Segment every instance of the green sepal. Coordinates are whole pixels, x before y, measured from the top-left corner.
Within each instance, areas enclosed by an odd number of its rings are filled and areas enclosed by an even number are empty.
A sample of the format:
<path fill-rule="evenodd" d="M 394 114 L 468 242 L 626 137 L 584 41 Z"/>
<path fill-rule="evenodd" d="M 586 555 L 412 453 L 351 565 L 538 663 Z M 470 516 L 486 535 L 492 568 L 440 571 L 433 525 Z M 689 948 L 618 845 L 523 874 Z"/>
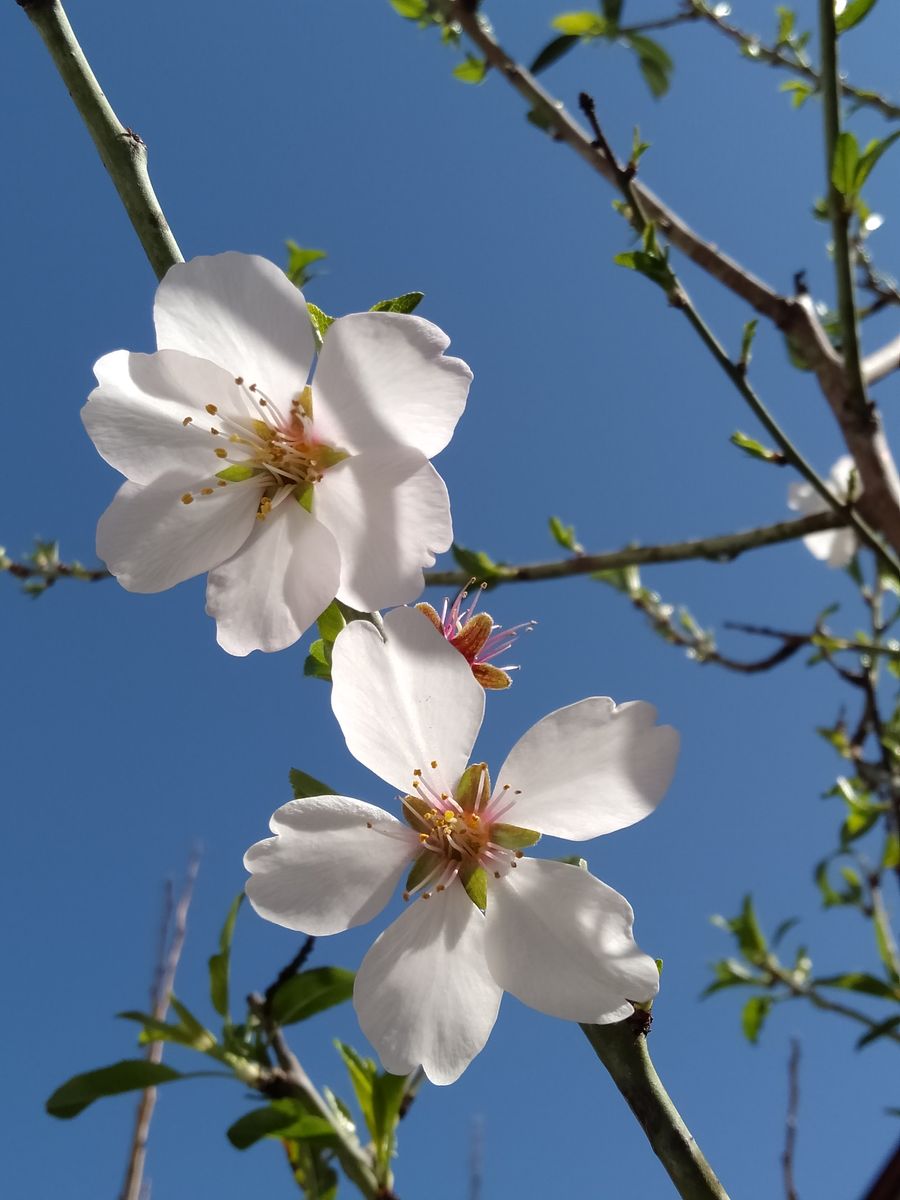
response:
<path fill-rule="evenodd" d="M 410 826 L 418 832 L 427 832 L 430 828 L 429 822 L 425 818 L 425 814 L 433 811 L 432 806 L 420 796 L 408 795 L 403 802 L 402 811 L 404 818 Z"/>
<path fill-rule="evenodd" d="M 516 849 L 533 846 L 540 840 L 541 836 L 539 832 L 523 827 L 502 823 L 491 825 L 490 837 L 492 842 L 505 849 Z"/>
<path fill-rule="evenodd" d="M 466 892 L 470 899 L 482 912 L 486 911 L 487 903 L 487 874 L 484 868 L 476 867 L 469 872 L 460 871 L 460 878 Z"/>
<path fill-rule="evenodd" d="M 216 478 L 228 482 L 240 482 L 246 480 L 261 472 L 256 468 L 244 464 L 234 464 L 216 473 Z"/>
<path fill-rule="evenodd" d="M 295 493 L 297 502 L 308 512 L 312 513 L 314 489 L 312 484 L 307 484 L 302 490 Z"/>
<path fill-rule="evenodd" d="M 437 864 L 435 854 L 426 850 L 417 857 L 408 875 L 405 886 L 405 891 L 411 894 L 433 871 Z"/>
<path fill-rule="evenodd" d="M 476 801 L 479 797 L 479 789 L 483 773 L 485 777 L 484 785 L 480 792 L 482 801 L 491 797 L 491 783 L 487 763 L 472 763 L 464 771 L 454 791 L 454 797 L 466 812 L 474 811 Z"/>

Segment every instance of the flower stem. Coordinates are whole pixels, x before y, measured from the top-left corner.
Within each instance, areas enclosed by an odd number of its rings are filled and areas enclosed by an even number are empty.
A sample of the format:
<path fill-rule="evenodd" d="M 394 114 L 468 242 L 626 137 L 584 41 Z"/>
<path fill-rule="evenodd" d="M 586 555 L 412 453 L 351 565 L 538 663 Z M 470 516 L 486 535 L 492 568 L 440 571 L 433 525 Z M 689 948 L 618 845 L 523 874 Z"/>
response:
<path fill-rule="evenodd" d="M 105 168 L 115 186 L 155 274 L 160 279 L 173 264 L 184 260 L 152 187 L 147 168 L 147 148 L 141 137 L 121 123 L 105 96 L 80 46 L 59 0 L 17 0 L 41 36 L 93 140 Z"/>
<path fill-rule="evenodd" d="M 648 1014 L 636 1013 L 633 1017 L 612 1025 L 581 1025 L 582 1030 L 642 1127 L 655 1153 L 662 1163 L 683 1200 L 728 1200 L 728 1196 L 691 1135 L 660 1080 L 649 1056 L 645 1031 Z"/>

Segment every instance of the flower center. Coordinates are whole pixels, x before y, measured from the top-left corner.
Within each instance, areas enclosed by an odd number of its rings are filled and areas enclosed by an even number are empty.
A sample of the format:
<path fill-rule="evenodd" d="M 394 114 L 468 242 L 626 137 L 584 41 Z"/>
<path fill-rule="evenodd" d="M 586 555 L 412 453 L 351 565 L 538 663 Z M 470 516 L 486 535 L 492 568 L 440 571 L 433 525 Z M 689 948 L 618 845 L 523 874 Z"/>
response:
<path fill-rule="evenodd" d="M 488 769 L 485 763 L 475 763 L 466 769 L 452 793 L 437 791 L 421 768 L 415 771 L 411 791 L 403 800 L 404 817 L 417 834 L 422 848 L 408 876 L 404 900 L 421 890 L 423 899 L 443 890 L 458 879 L 474 903 L 484 911 L 487 901 L 486 888 L 488 872 L 497 880 L 516 866 L 523 853 L 522 848 L 537 843 L 540 835 L 534 831 L 511 825 L 502 820 L 514 807 L 519 792 L 506 784 L 492 794 Z M 432 760 L 431 769 L 436 770 L 438 764 Z"/>
<path fill-rule="evenodd" d="M 262 490 L 257 516 L 262 519 L 288 495 L 294 495 L 307 508 L 311 507 L 313 485 L 321 481 L 326 470 L 347 457 L 346 453 L 321 440 L 315 432 L 312 417 L 312 388 L 306 385 L 292 400 L 286 414 L 254 384 L 247 385 L 242 377 L 236 377 L 235 383 L 259 414 L 236 417 L 222 413 L 215 404 L 205 405 L 205 412 L 216 421 L 205 430 L 190 417 L 183 419 L 184 428 L 204 432 L 217 441 L 212 448 L 220 467 L 215 472 L 218 488 L 249 481 Z M 215 495 L 216 488 L 204 487 L 197 492 L 184 494 L 181 501 L 187 505 L 197 498 Z"/>

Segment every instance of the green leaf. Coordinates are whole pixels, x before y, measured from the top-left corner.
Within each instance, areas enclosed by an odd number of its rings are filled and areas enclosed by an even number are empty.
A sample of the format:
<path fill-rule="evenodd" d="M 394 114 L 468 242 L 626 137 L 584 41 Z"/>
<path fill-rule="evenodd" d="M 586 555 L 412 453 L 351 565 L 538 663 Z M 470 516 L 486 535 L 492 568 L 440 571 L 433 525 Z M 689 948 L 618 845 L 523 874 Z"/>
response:
<path fill-rule="evenodd" d="M 213 1006 L 217 1013 L 230 1022 L 229 1003 L 229 974 L 231 946 L 237 914 L 244 898 L 244 892 L 240 891 L 232 902 L 220 935 L 219 944 L 219 952 L 209 958 L 210 993 Z"/>
<path fill-rule="evenodd" d="M 390 0 L 391 5 L 398 14 L 407 19 L 412 20 L 420 20 L 428 16 L 428 0 Z"/>
<path fill-rule="evenodd" d="M 856 185 L 857 172 L 859 165 L 859 148 L 855 137 L 850 131 L 845 131 L 839 134 L 835 145 L 831 175 L 831 181 L 836 190 L 846 199 L 851 198 L 857 190 Z"/>
<path fill-rule="evenodd" d="M 836 33 L 841 34 L 854 27 L 864 19 L 874 6 L 877 0 L 849 0 L 845 8 L 835 19 Z"/>
<path fill-rule="evenodd" d="M 794 108 L 800 108 L 811 96 L 815 94 L 815 87 L 811 84 L 802 80 L 790 80 L 780 85 L 780 91 L 791 94 L 791 103 Z"/>
<path fill-rule="evenodd" d="M 657 42 L 643 35 L 630 34 L 622 40 L 637 53 L 640 70 L 653 96 L 658 99 L 669 90 L 674 63 L 664 48 Z"/>
<path fill-rule="evenodd" d="M 784 456 L 779 452 L 769 448 L 740 431 L 735 431 L 730 437 L 730 442 L 752 457 L 767 462 L 780 465 L 784 463 Z"/>
<path fill-rule="evenodd" d="M 643 156 L 650 148 L 650 144 L 641 140 L 639 127 L 635 125 L 633 129 L 632 146 L 629 162 L 635 167 L 637 166 Z"/>
<path fill-rule="evenodd" d="M 900 866 L 900 835 L 892 831 L 886 838 L 882 859 L 882 867 L 886 870 L 893 870 Z"/>
<path fill-rule="evenodd" d="M 307 301 L 307 308 L 309 312 L 314 334 L 318 346 L 320 349 L 328 329 L 335 318 L 326 314 L 313 303 Z"/>
<path fill-rule="evenodd" d="M 768 1016 L 773 1004 L 773 997 L 766 995 L 750 997 L 745 1003 L 741 1016 L 741 1025 L 745 1036 L 751 1044 L 756 1044 L 765 1021 Z"/>
<path fill-rule="evenodd" d="M 664 289 L 668 293 L 672 286 L 672 275 L 667 260 L 664 255 L 645 251 L 632 251 L 620 253 L 613 258 L 615 264 L 634 270 Z"/>
<path fill-rule="evenodd" d="M 304 676 L 319 678 L 330 682 L 331 676 L 330 645 L 320 638 L 311 643 L 304 664 Z"/>
<path fill-rule="evenodd" d="M 285 244 L 289 257 L 285 272 L 288 278 L 297 288 L 302 289 L 316 274 L 310 270 L 311 265 L 327 256 L 327 252 L 322 250 L 300 247 L 295 241 L 287 240 Z"/>
<path fill-rule="evenodd" d="M 562 13 L 551 21 L 551 26 L 566 35 L 589 39 L 604 36 L 609 30 L 608 22 L 596 12 L 586 11 Z"/>
<path fill-rule="evenodd" d="M 304 1112 L 296 1102 L 279 1101 L 277 1105 L 271 1105 L 251 1110 L 232 1124 L 225 1133 L 234 1148 L 245 1150 L 266 1136 L 289 1137 L 296 1140 L 334 1136 L 334 1130 L 328 1119 Z"/>
<path fill-rule="evenodd" d="M 128 1011 L 117 1014 L 120 1019 L 132 1020 L 142 1025 L 139 1041 L 139 1045 L 147 1045 L 155 1041 L 169 1042 L 189 1047 L 201 1053 L 206 1053 L 216 1058 L 220 1058 L 220 1049 L 214 1035 L 201 1027 L 199 1033 L 195 1027 L 188 1028 L 183 1024 L 173 1025 L 150 1014 L 137 1011 Z"/>
<path fill-rule="evenodd" d="M 491 841 L 506 849 L 518 849 L 533 846 L 541 839 L 541 833 L 522 827 L 498 822 L 491 827 Z"/>
<path fill-rule="evenodd" d="M 574 525 L 564 525 L 559 517 L 551 516 L 548 523 L 553 538 L 559 545 L 575 554 L 580 554 L 584 553 L 584 547 L 577 541 Z"/>
<path fill-rule="evenodd" d="M 271 1005 L 272 1016 L 276 1023 L 283 1026 L 299 1022 L 348 1000 L 352 997 L 354 979 L 354 972 L 338 967 L 320 967 L 301 972 L 282 983 L 273 994 Z"/>
<path fill-rule="evenodd" d="M 900 1016 L 894 1016 L 880 1023 L 856 1041 L 856 1049 L 861 1049 L 882 1037 L 892 1033 L 900 1027 Z"/>
<path fill-rule="evenodd" d="M 898 990 L 880 979 L 864 972 L 851 972 L 815 980 L 815 987 L 833 987 L 891 1000 L 898 1000 Z"/>
<path fill-rule="evenodd" d="M 719 991 L 729 987 L 754 984 L 758 982 L 756 976 L 742 963 L 738 959 L 730 958 L 715 963 L 713 967 L 714 979 L 701 993 L 701 998 L 705 998 Z"/>
<path fill-rule="evenodd" d="M 410 314 L 415 310 L 424 298 L 424 292 L 414 291 L 392 298 L 380 301 L 371 307 L 372 312 L 391 312 L 405 314 Z"/>
<path fill-rule="evenodd" d="M 407 1084 L 407 1076 L 379 1073 L 373 1082 L 372 1096 L 373 1121 L 375 1128 L 373 1139 L 376 1149 L 376 1160 L 382 1174 L 386 1171 L 395 1148 L 395 1131 L 399 1120 L 400 1110 Z"/>
<path fill-rule="evenodd" d="M 45 1104 L 48 1114 L 66 1120 L 74 1117 L 95 1101 L 101 1098 L 155 1086 L 186 1077 L 164 1064 L 140 1060 L 124 1060 L 110 1066 L 74 1076 L 55 1091 Z"/>
<path fill-rule="evenodd" d="M 337 794 L 332 788 L 300 769 L 292 768 L 289 773 L 289 779 L 294 799 L 300 799 Z"/>
<path fill-rule="evenodd" d="M 503 564 L 494 562 L 485 551 L 472 551 L 454 543 L 452 547 L 453 556 L 459 566 L 466 571 L 477 581 L 490 582 L 508 577 L 510 572 Z"/>
<path fill-rule="evenodd" d="M 350 1046 L 336 1040 L 335 1045 L 346 1066 L 355 1095 L 370 1135 L 374 1138 L 376 1133 L 373 1104 L 373 1089 L 377 1071 L 376 1065 L 372 1060 L 363 1058 Z"/>
<path fill-rule="evenodd" d="M 761 963 L 767 956 L 768 946 L 759 924 L 751 896 L 747 894 L 744 898 L 740 914 L 726 922 L 727 927 L 736 937 L 741 951 L 749 962 Z"/>
<path fill-rule="evenodd" d="M 758 319 L 753 319 L 746 322 L 743 328 L 740 356 L 740 361 L 745 367 L 749 364 L 751 357 L 752 346 L 756 333 L 758 325 Z"/>
<path fill-rule="evenodd" d="M 854 181 L 854 190 L 858 193 L 881 157 L 900 137 L 900 129 L 884 139 L 871 141 L 859 158 Z"/>
<path fill-rule="evenodd" d="M 337 602 L 333 600 L 317 619 L 318 630 L 324 642 L 333 643 L 339 634 L 345 627 L 347 622 Z"/>
<path fill-rule="evenodd" d="M 488 70 L 488 61 L 467 53 L 467 57 L 453 68 L 452 75 L 462 82 L 470 84 L 480 84 L 484 79 Z"/>
<path fill-rule="evenodd" d="M 546 44 L 530 64 L 529 71 L 533 76 L 538 74 L 558 61 L 578 43 L 580 39 L 577 35 L 562 34 Z"/>

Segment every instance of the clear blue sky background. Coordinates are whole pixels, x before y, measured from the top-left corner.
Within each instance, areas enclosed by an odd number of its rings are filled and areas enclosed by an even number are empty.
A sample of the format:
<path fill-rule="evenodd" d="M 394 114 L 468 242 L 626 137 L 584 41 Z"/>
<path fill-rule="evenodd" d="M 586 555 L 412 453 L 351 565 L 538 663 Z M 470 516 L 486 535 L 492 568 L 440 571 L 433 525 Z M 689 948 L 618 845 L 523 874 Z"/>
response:
<path fill-rule="evenodd" d="M 451 489 L 458 540 L 511 561 L 555 556 L 546 518 L 559 513 L 592 550 L 727 531 L 784 517 L 787 474 L 745 460 L 726 440 L 754 423 L 680 318 L 647 283 L 611 264 L 628 239 L 603 182 L 524 121 L 521 101 L 495 77 L 474 89 L 452 80 L 453 54 L 378 3 L 200 1 L 139 6 L 73 0 L 69 12 L 113 105 L 149 145 L 156 188 L 186 256 L 238 248 L 282 260 L 285 237 L 329 250 L 327 269 L 307 292 L 326 311 L 342 314 L 415 287 L 476 375 L 467 413 L 439 466 Z M 287 768 L 299 766 L 377 804 L 390 795 L 345 753 L 324 685 L 301 678 L 304 649 L 234 660 L 217 648 L 199 580 L 157 597 L 130 596 L 113 584 L 60 586 L 33 604 L 0 579 L 5 870 L 4 1176 L 9 1197 L 91 1199 L 117 1195 L 132 1121 L 132 1098 L 102 1102 L 70 1124 L 43 1115 L 43 1100 L 67 1076 L 133 1054 L 133 1029 L 113 1014 L 146 1003 L 164 878 L 182 867 L 196 839 L 205 850 L 177 992 L 207 1018 L 206 962 L 230 899 L 242 885 L 241 855 L 288 796 Z M 707 919 L 753 889 L 768 927 L 795 914 L 821 973 L 874 965 L 853 913 L 821 916 L 810 867 L 834 845 L 838 809 L 820 798 L 839 765 L 812 728 L 833 721 L 843 696 L 830 676 L 793 664 L 749 680 L 695 665 L 657 640 L 622 598 L 598 584 L 580 581 L 502 589 L 490 599 L 497 620 L 538 619 L 512 693 L 490 697 L 481 751 L 494 765 L 540 715 L 591 693 L 651 700 L 683 734 L 683 758 L 672 790 L 652 820 L 586 848 L 592 869 L 633 901 L 641 945 L 667 963 L 651 1043 L 662 1076 L 733 1197 L 779 1196 L 788 1038 L 803 1040 L 797 1184 L 803 1198 L 858 1195 L 896 1137 L 896 1062 L 890 1049 L 853 1053 L 851 1029 L 792 1005 L 776 1011 L 757 1048 L 741 1039 L 735 995 L 697 1002 L 710 962 L 729 948 Z M 97 357 L 117 347 L 152 350 L 153 276 L 48 58 L 24 15 L 8 0 L 0 19 L 1 260 L 4 266 L 4 438 L 0 539 L 12 553 L 27 550 L 34 535 L 61 538 L 64 555 L 92 561 L 95 522 L 119 483 L 85 438 L 78 416 Z M 614 142 L 625 148 L 635 122 L 653 145 L 642 173 L 696 227 L 782 289 L 804 267 L 817 294 L 832 295 L 824 228 L 808 219 L 823 178 L 817 105 L 793 113 L 773 73 L 746 63 L 712 33 L 692 28 L 665 38 L 678 63 L 671 97 L 653 103 L 625 51 L 585 48 L 547 74 L 547 84 L 572 105 L 581 87 L 593 91 Z M 673 1194 L 637 1127 L 577 1029 L 506 1000 L 490 1044 L 454 1088 L 424 1090 L 402 1132 L 397 1188 L 404 1198 L 465 1196 L 472 1123 L 483 1124 L 484 1197 L 568 1195 L 653 1200 Z M 238 1085 L 199 1080 L 162 1091 L 149 1154 L 154 1197 L 291 1196 L 292 1187 L 275 1144 L 238 1154 L 222 1132 L 249 1104 Z M 831 600 L 844 602 L 847 631 L 858 623 L 851 584 L 790 544 L 723 566 L 689 564 L 646 572 L 649 582 L 709 623 L 731 618 L 804 626 Z M 823 472 L 842 449 L 830 416 L 807 379 L 787 370 L 779 338 L 763 328 L 753 366 L 758 387 Z M 844 51 L 854 77 L 895 94 L 900 11 L 886 0 Z M 243 912 L 236 940 L 235 993 L 265 986 L 297 947 L 297 938 Z M 364 1044 L 348 1005 L 302 1026 L 295 1044 L 313 1078 L 349 1092 L 330 1038 Z M 526 60 L 547 38 L 553 3 L 497 0 L 489 7 L 504 41 Z M 749 313 L 689 269 L 683 274 L 732 348 Z M 357 966 L 379 924 L 318 944 L 317 962 Z M 889 155 L 868 191 L 874 208 L 889 208 L 900 192 L 900 154 Z M 750 27 L 775 29 L 769 3 L 742 0 L 735 15 Z M 896 219 L 890 217 L 874 243 L 886 268 L 900 261 Z M 894 433 L 896 377 L 879 388 Z M 629 16 L 659 15 L 667 6 L 632 0 Z M 861 137 L 884 131 L 878 118 L 858 118 Z M 799 23 L 813 24 L 815 4 L 803 0 Z"/>

